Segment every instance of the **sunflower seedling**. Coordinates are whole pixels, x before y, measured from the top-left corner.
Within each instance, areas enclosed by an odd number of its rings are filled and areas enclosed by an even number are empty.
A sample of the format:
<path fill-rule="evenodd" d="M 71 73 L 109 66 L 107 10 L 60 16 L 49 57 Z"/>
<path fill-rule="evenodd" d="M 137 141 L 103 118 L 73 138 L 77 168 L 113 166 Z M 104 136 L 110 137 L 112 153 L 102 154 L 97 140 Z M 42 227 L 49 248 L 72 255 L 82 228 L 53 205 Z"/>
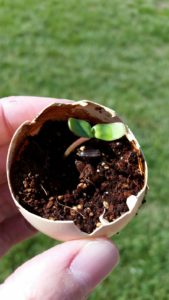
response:
<path fill-rule="evenodd" d="M 127 131 L 126 127 L 124 123 L 120 122 L 97 124 L 93 126 L 88 122 L 87 121 L 74 118 L 69 118 L 68 121 L 68 126 L 69 128 L 75 135 L 80 137 L 67 148 L 64 154 L 65 158 L 66 157 L 76 148 L 83 143 L 87 141 L 92 138 L 101 139 L 99 140 L 108 141 L 113 141 L 118 139 L 125 135 Z"/>

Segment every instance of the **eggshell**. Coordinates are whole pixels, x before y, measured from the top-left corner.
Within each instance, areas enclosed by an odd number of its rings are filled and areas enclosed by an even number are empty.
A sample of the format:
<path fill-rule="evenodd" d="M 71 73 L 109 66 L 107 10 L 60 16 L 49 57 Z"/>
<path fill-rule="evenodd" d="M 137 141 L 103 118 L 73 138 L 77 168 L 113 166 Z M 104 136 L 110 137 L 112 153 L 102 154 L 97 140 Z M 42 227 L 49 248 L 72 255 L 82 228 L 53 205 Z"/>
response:
<path fill-rule="evenodd" d="M 129 210 L 111 223 L 104 219 L 104 212 L 100 219 L 101 226 L 97 228 L 90 234 L 83 232 L 75 225 L 73 221 L 55 221 L 46 219 L 36 215 L 28 211 L 19 204 L 15 197 L 11 182 L 11 169 L 13 161 L 20 152 L 27 137 L 30 136 L 36 135 L 47 120 L 61 121 L 66 120 L 71 117 L 85 120 L 94 123 L 92 124 L 101 123 L 110 123 L 121 120 L 116 114 L 116 112 L 102 105 L 86 100 L 82 100 L 77 102 L 73 102 L 68 104 L 60 103 L 53 104 L 44 109 L 33 121 L 27 121 L 18 128 L 13 137 L 10 144 L 7 159 L 7 176 L 9 188 L 14 202 L 18 209 L 27 221 L 38 230 L 51 237 L 58 240 L 65 241 L 76 239 L 102 237 L 104 236 L 109 237 L 115 234 L 128 224 L 135 215 L 139 208 L 145 195 L 147 187 L 148 172 L 147 165 L 145 160 L 140 166 L 144 175 L 144 185 L 137 195 L 132 195 L 127 199 L 127 203 Z M 137 151 L 140 152 L 140 146 L 133 133 L 128 129 L 126 135 L 128 139 L 134 146 Z"/>

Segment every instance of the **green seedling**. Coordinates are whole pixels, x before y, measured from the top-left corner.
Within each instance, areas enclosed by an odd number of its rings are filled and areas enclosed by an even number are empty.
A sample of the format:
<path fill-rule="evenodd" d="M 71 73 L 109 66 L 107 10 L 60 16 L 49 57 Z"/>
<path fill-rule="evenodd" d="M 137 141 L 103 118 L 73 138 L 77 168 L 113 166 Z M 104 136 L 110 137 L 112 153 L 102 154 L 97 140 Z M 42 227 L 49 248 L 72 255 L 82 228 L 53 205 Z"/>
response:
<path fill-rule="evenodd" d="M 80 138 L 67 148 L 64 155 L 67 156 L 78 146 L 84 142 L 92 138 L 95 138 L 106 141 L 112 141 L 116 140 L 120 138 L 126 134 L 126 127 L 124 123 L 120 122 L 109 123 L 105 124 L 97 124 L 93 126 L 88 122 L 87 121 L 73 118 L 69 118 L 68 121 L 68 126 L 71 131 L 76 135 L 80 137 Z"/>
<path fill-rule="evenodd" d="M 104 124 L 97 124 L 92 127 L 89 122 L 86 121 L 73 118 L 69 118 L 68 121 L 68 126 L 71 131 L 76 135 L 82 137 L 91 138 L 95 138 L 100 139 L 106 141 L 112 141 L 120 138 L 125 135 L 126 131 L 126 126 L 121 122 L 110 123 Z"/>

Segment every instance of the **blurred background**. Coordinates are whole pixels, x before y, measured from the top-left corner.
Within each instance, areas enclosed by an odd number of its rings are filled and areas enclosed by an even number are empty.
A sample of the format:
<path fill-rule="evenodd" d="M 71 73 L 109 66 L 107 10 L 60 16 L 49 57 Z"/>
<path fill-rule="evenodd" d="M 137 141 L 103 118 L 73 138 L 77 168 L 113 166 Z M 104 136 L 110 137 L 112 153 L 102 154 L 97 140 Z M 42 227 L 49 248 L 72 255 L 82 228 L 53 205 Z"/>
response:
<path fill-rule="evenodd" d="M 168 131 L 169 123 L 169 1 L 147 0 L 91 0 L 80 1 L 74 0 L 43 0 L 39 1 L 29 0 L 0 0 L 0 97 L 11 95 L 32 95 L 74 99 L 91 99 L 115 109 L 134 132 L 142 147 L 149 166 L 149 191 L 146 204 L 141 208 L 137 217 L 118 235 L 112 238 L 120 249 L 121 257 L 121 262 L 114 272 L 101 284 L 95 290 L 89 298 L 90 300 L 113 299 L 124 300 L 128 299 L 135 300 L 168 300 L 169 288 L 168 280 L 169 276 L 169 205 L 168 201 L 169 185 L 169 163 L 168 159 L 169 147 Z M 55 244 L 57 242 L 39 233 L 37 236 L 15 247 L 0 263 L 0 278 L 1 282 L 19 265 L 29 258 Z"/>

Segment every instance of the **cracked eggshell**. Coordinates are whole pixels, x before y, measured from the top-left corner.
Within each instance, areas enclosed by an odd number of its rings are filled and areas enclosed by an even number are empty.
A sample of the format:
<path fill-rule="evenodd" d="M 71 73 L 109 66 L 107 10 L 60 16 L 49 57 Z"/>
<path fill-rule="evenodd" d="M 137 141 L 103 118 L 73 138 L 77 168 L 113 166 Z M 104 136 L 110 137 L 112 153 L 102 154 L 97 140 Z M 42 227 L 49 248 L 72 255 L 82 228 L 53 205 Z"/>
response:
<path fill-rule="evenodd" d="M 46 219 L 31 213 L 21 206 L 15 197 L 10 177 L 12 163 L 19 155 L 25 145 L 26 137 L 36 135 L 47 120 L 66 120 L 71 117 L 82 119 L 94 123 L 92 124 L 101 123 L 110 123 L 118 121 L 121 121 L 114 111 L 106 107 L 87 100 L 81 100 L 83 101 L 73 102 L 69 104 L 61 103 L 56 103 L 49 106 L 45 109 L 32 121 L 28 121 L 24 123 L 18 128 L 13 137 L 10 144 L 7 159 L 7 177 L 10 191 L 15 204 L 21 213 L 30 224 L 43 233 L 55 239 L 63 241 L 86 238 L 102 237 L 104 236 L 109 237 L 115 234 L 128 224 L 135 215 L 141 204 L 146 192 L 147 186 L 147 180 L 148 174 L 147 165 L 145 160 L 141 163 L 140 167 L 144 175 L 144 185 L 143 187 L 136 196 L 132 195 L 127 199 L 128 211 L 112 222 L 109 222 L 104 219 L 104 212 L 100 219 L 101 225 L 90 234 L 83 232 L 75 225 L 73 221 L 55 221 Z M 141 151 L 138 143 L 132 132 L 128 128 L 126 135 L 128 139 L 134 146 L 138 153 Z"/>

